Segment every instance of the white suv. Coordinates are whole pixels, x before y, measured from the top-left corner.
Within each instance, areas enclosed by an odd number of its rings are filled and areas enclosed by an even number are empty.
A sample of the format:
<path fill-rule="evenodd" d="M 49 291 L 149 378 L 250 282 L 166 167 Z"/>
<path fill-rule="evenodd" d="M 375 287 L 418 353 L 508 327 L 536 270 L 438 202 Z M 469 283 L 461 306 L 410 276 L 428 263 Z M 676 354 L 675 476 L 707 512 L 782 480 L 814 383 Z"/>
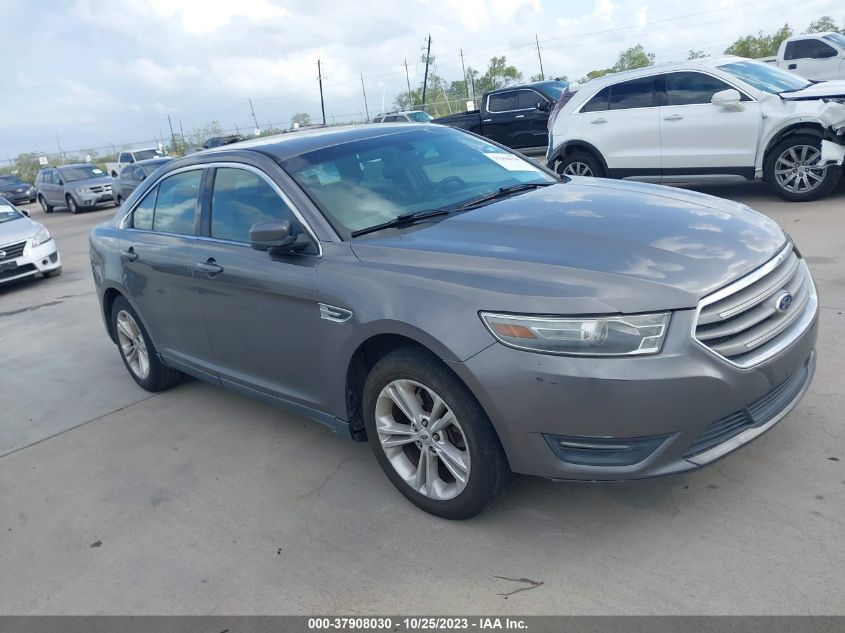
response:
<path fill-rule="evenodd" d="M 549 120 L 548 166 L 565 175 L 601 176 L 667 183 L 690 183 L 717 180 L 747 180 L 764 178 L 781 197 L 795 202 L 816 199 L 832 191 L 841 176 L 845 157 L 845 80 L 813 83 L 769 65 L 734 56 L 648 67 L 595 79 L 583 85 L 571 85 L 562 95 Z"/>

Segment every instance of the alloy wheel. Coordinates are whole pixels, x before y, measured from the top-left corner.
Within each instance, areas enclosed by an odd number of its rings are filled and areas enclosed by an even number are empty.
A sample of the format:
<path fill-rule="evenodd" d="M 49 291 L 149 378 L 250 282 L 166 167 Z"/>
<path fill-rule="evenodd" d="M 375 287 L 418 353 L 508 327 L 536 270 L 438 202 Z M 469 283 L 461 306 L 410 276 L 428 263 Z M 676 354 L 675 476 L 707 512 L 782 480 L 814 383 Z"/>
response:
<path fill-rule="evenodd" d="M 116 327 L 120 349 L 129 368 L 142 381 L 148 377 L 150 370 L 149 354 L 140 328 L 132 315 L 124 310 L 119 310 L 116 319 Z"/>
<path fill-rule="evenodd" d="M 788 148 L 778 157 L 775 163 L 774 172 L 777 183 L 784 190 L 795 193 L 806 193 L 812 191 L 823 183 L 828 167 L 819 166 L 818 162 L 821 156 L 820 150 L 812 146 L 806 145 L 797 145 Z"/>
<path fill-rule="evenodd" d="M 418 493 L 435 500 L 447 500 L 458 496 L 466 487 L 470 474 L 470 456 L 465 434 L 454 413 L 441 397 L 430 388 L 416 381 L 400 379 L 391 382 L 382 389 L 376 401 L 375 419 L 379 442 L 390 463 L 403 480 Z"/>
<path fill-rule="evenodd" d="M 578 161 L 573 161 L 565 166 L 562 172 L 565 175 L 590 177 L 594 176 L 592 170 L 588 164 Z"/>

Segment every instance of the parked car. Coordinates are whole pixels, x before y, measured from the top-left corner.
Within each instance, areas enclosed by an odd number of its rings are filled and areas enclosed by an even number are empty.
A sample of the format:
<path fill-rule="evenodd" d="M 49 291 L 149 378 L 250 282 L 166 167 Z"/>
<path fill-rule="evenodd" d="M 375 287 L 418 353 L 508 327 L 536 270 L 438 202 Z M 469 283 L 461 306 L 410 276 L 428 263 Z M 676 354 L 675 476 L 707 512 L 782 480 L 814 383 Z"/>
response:
<path fill-rule="evenodd" d="M 36 200 L 36 189 L 31 185 L 22 181 L 17 177 L 13 175 L 0 175 L 0 195 L 8 201 L 16 204 L 20 203 L 33 202 Z"/>
<path fill-rule="evenodd" d="M 207 149 L 235 143 L 245 140 L 241 135 L 234 134 L 236 135 L 231 135 L 208 138 L 202 148 Z"/>
<path fill-rule="evenodd" d="M 160 167 L 174 159 L 169 158 L 159 158 L 140 161 L 134 164 L 124 167 L 119 176 L 113 181 L 112 190 L 117 206 L 121 205 L 129 196 L 139 184 Z"/>
<path fill-rule="evenodd" d="M 830 192 L 842 175 L 845 152 L 845 82 L 813 83 L 767 64 L 736 57 L 725 57 L 648 67 L 595 79 L 563 94 L 550 120 L 550 141 L 547 153 L 548 165 L 562 174 L 611 177 L 668 183 L 764 179 L 777 194 L 790 201 L 814 200 Z"/>
<path fill-rule="evenodd" d="M 810 80 L 818 81 L 835 80 L 845 80 L 845 35 L 835 32 L 824 32 L 798 35 L 788 38 L 781 43 L 777 56 L 760 61 L 772 63 L 780 68 Z"/>
<path fill-rule="evenodd" d="M 177 384 L 185 373 L 287 407 L 357 440 L 368 440 L 388 478 L 414 504 L 441 517 L 466 518 L 479 512 L 508 487 L 512 472 L 583 481 L 624 480 L 692 471 L 723 457 L 771 428 L 802 398 L 814 373 L 819 301 L 807 264 L 776 222 L 739 204 L 703 194 L 645 184 L 559 176 L 530 160 L 479 137 L 444 126 L 406 123 L 307 131 L 175 159 L 141 184 L 111 221 L 95 227 L 89 236 L 92 270 L 105 326 L 133 379 L 144 389 L 157 392 Z"/>
<path fill-rule="evenodd" d="M 116 163 L 106 163 L 106 168 L 109 175 L 114 178 L 118 177 L 124 167 L 137 162 L 152 159 L 169 157 L 166 152 L 156 147 L 148 147 L 139 149 L 127 150 L 120 152 Z"/>
<path fill-rule="evenodd" d="M 548 144 L 548 133 L 547 126 L 551 107 L 559 98 L 568 85 L 566 81 L 555 80 L 538 82 L 505 88 L 484 93 L 481 102 L 481 109 L 434 119 L 433 122 L 464 129 L 486 137 L 508 147 L 525 151 L 544 152 Z"/>
<path fill-rule="evenodd" d="M 30 219 L 28 212 L 17 208 L 9 201 L 0 196 L 0 284 L 30 277 L 40 274 L 44 277 L 51 277 L 61 275 L 61 259 L 55 242 L 46 228 L 41 224 Z"/>
<path fill-rule="evenodd" d="M 113 180 L 100 169 L 91 163 L 81 163 L 43 169 L 39 171 L 35 183 L 37 198 L 45 213 L 52 213 L 55 207 L 67 207 L 74 215 L 81 210 L 93 209 L 101 205 L 114 203 L 112 189 Z"/>
<path fill-rule="evenodd" d="M 384 113 L 380 113 L 373 118 L 373 123 L 386 123 L 407 122 L 424 123 L 432 121 L 434 118 L 426 112 L 418 110 L 403 110 Z"/>

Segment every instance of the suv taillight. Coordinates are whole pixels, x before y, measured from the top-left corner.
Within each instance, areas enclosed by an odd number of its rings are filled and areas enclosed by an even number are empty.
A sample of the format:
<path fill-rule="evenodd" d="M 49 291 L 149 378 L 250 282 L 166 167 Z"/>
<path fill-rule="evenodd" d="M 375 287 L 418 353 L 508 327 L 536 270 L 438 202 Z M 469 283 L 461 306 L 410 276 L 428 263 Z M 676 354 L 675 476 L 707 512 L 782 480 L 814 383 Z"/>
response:
<path fill-rule="evenodd" d="M 576 91 L 574 90 L 570 90 L 568 86 L 562 93 L 551 112 L 548 120 L 547 129 L 551 131 L 555 120 L 563 106 L 573 97 Z"/>

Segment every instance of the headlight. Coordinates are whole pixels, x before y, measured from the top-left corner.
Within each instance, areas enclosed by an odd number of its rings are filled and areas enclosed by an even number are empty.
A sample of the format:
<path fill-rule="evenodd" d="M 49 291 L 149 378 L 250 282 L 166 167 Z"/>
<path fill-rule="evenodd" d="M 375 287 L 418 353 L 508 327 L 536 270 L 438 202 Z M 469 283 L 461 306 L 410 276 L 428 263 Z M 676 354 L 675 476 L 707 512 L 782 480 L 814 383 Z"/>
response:
<path fill-rule="evenodd" d="M 50 240 L 51 236 L 46 228 L 42 227 L 30 241 L 31 247 L 35 247 L 40 245 Z"/>
<path fill-rule="evenodd" d="M 498 314 L 482 312 L 480 317 L 496 339 L 508 346 L 542 353 L 585 356 L 621 356 L 654 354 L 659 352 L 668 327 L 670 313 L 618 316 L 551 317 Z"/>
<path fill-rule="evenodd" d="M 76 188 L 76 192 L 81 195 L 88 193 L 88 189 L 84 187 L 79 187 L 81 188 Z"/>

